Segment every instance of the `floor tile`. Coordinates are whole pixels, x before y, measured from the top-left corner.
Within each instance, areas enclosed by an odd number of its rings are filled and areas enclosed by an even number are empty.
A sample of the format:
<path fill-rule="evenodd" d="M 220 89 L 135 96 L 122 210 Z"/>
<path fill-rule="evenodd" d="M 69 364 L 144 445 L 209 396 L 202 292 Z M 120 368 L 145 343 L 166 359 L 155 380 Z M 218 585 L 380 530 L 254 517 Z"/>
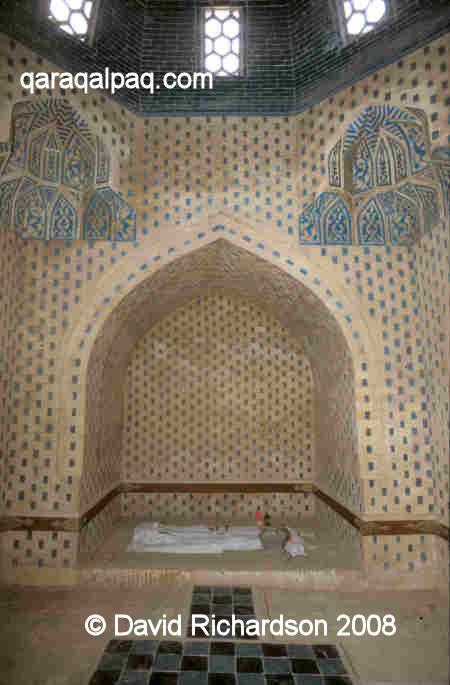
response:
<path fill-rule="evenodd" d="M 208 681 L 208 671 L 199 672 L 189 671 L 184 671 L 179 675 L 178 685 L 207 685 Z"/>
<path fill-rule="evenodd" d="M 306 645 L 288 644 L 287 647 L 288 656 L 292 657 L 301 658 L 315 658 L 315 654 L 311 645 Z"/>
<path fill-rule="evenodd" d="M 218 617 L 223 616 L 227 616 L 231 617 L 232 611 L 232 606 L 227 604 L 221 605 L 213 604 L 211 609 L 211 613 Z"/>
<path fill-rule="evenodd" d="M 245 606 L 240 604 L 238 605 L 234 605 L 234 614 L 237 616 L 253 615 L 253 607 L 249 606 Z"/>
<path fill-rule="evenodd" d="M 154 654 L 160 642 L 156 640 L 139 640 L 132 643 L 131 653 L 140 654 Z"/>
<path fill-rule="evenodd" d="M 214 595 L 213 602 L 214 604 L 221 605 L 225 604 L 230 605 L 232 604 L 232 596 L 231 594 L 229 595 Z"/>
<path fill-rule="evenodd" d="M 213 639 L 193 640 L 144 640 L 126 641 L 114 640 L 109 642 L 88 685 L 352 685 L 352 681 L 346 671 L 336 646 L 328 644 L 319 645 L 270 642 L 251 642 L 247 639 L 243 642 L 217 637 Z"/>
<path fill-rule="evenodd" d="M 210 647 L 210 642 L 191 641 L 185 641 L 183 649 L 183 653 L 186 655 L 208 655 Z"/>
<path fill-rule="evenodd" d="M 321 673 L 328 675 L 339 675 L 346 674 L 346 670 L 341 660 L 339 659 L 333 659 L 318 659 L 317 662 Z"/>
<path fill-rule="evenodd" d="M 237 669 L 238 673 L 251 673 L 255 674 L 263 672 L 263 663 L 261 658 L 257 657 L 237 657 Z"/>
<path fill-rule="evenodd" d="M 325 685 L 325 680 L 321 676 L 313 675 L 294 675 L 295 685 Z"/>
<path fill-rule="evenodd" d="M 321 674 L 315 661 L 311 659 L 292 659 L 292 669 L 293 673 L 300 674 Z"/>
<path fill-rule="evenodd" d="M 236 635 L 231 635 L 231 620 L 232 616 L 247 618 L 254 617 L 254 608 L 251 588 L 245 587 L 194 586 L 191 603 L 190 612 L 191 619 L 194 614 L 221 619 L 228 620 L 230 624 L 229 630 L 222 624 L 220 628 L 223 634 L 214 636 L 214 639 L 220 640 L 232 637 L 240 639 L 254 639 L 258 636 L 247 635 L 244 626 L 237 626 Z M 207 637 L 199 625 L 192 630 L 192 620 L 188 620 L 187 637 L 203 638 Z"/>
<path fill-rule="evenodd" d="M 121 671 L 122 668 L 128 657 L 127 653 L 113 653 L 113 654 L 105 652 L 102 657 L 100 662 L 96 670 L 103 671 L 114 671 L 116 670 Z"/>
<path fill-rule="evenodd" d="M 236 652 L 238 656 L 261 656 L 263 652 L 262 653 L 262 648 L 261 644 L 237 643 L 236 646 Z"/>
<path fill-rule="evenodd" d="M 126 670 L 148 670 L 151 668 L 153 661 L 153 656 L 148 654 L 130 654 L 127 661 L 126 666 Z"/>
<path fill-rule="evenodd" d="M 121 671 L 96 671 L 90 680 L 89 685 L 116 685 L 120 677 Z"/>
<path fill-rule="evenodd" d="M 208 615 L 210 611 L 210 605 L 209 603 L 207 604 L 192 604 L 191 609 L 191 614 L 195 614 Z"/>
<path fill-rule="evenodd" d="M 286 658 L 264 658 L 264 672 L 271 674 L 285 674 L 291 673 L 291 661 Z"/>
<path fill-rule="evenodd" d="M 265 685 L 265 680 L 263 674 L 247 673 L 238 673 L 238 685 Z"/>
<path fill-rule="evenodd" d="M 275 674 L 273 675 L 266 675 L 266 681 L 267 685 L 295 685 L 292 675 L 288 674 Z"/>
<path fill-rule="evenodd" d="M 235 670 L 235 660 L 233 656 L 216 654 L 214 654 L 209 657 L 210 664 L 209 662 L 210 673 L 233 673 Z"/>
<path fill-rule="evenodd" d="M 231 655 L 235 655 L 235 643 L 231 642 L 212 642 L 211 644 L 210 653 L 212 654 Z"/>
<path fill-rule="evenodd" d="M 118 685 L 148 685 L 150 675 L 150 671 L 126 671 L 121 677 L 118 682 Z"/>
<path fill-rule="evenodd" d="M 132 647 L 134 643 L 132 640 L 115 640 L 110 641 L 105 649 L 105 652 L 112 653 L 128 653 Z"/>
<path fill-rule="evenodd" d="M 287 657 L 287 650 L 284 644 L 267 643 L 263 643 L 262 647 L 264 656 L 267 657 Z"/>
<path fill-rule="evenodd" d="M 153 668 L 154 671 L 175 671 L 179 670 L 179 666 L 181 661 L 181 656 L 176 654 L 158 654 L 155 662 Z"/>
<path fill-rule="evenodd" d="M 334 645 L 313 645 L 313 650 L 316 658 L 339 658 L 339 653 Z"/>
<path fill-rule="evenodd" d="M 181 664 L 181 671 L 208 671 L 208 656 L 190 655 L 192 656 L 183 656 Z"/>
<path fill-rule="evenodd" d="M 208 685 L 236 685 L 236 679 L 234 674 L 228 673 L 210 673 L 208 679 Z"/>
<path fill-rule="evenodd" d="M 149 685 L 177 685 L 178 677 L 178 673 L 166 673 L 156 672 L 158 673 L 153 672 L 150 678 Z"/>
<path fill-rule="evenodd" d="M 182 654 L 182 643 L 177 641 L 161 641 L 159 644 L 158 655 L 163 654 Z"/>

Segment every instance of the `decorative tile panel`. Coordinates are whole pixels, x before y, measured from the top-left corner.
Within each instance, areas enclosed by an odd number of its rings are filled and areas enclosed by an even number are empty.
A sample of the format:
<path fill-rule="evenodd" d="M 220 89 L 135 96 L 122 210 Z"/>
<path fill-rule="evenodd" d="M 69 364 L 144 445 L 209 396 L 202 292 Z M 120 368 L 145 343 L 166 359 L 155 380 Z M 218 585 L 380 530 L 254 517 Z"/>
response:
<path fill-rule="evenodd" d="M 14 228 L 23 239 L 77 239 L 81 238 L 116 241 L 134 241 L 136 237 L 136 213 L 133 207 L 119 194 L 106 185 L 110 181 L 111 165 L 109 152 L 101 139 L 92 135 L 86 124 L 65 99 L 45 99 L 35 102 L 22 102 L 14 106 L 11 125 L 13 141 L 9 158 L 0 169 L 0 178 L 8 177 L 0 186 L 4 199 L 2 215 L 9 222 L 15 203 Z M 83 218 L 81 213 L 83 203 L 87 207 Z M 83 222 L 83 231 L 79 233 L 79 227 Z M 11 175 L 17 176 L 12 180 L 8 180 Z M 42 180 L 49 185 L 41 185 Z"/>

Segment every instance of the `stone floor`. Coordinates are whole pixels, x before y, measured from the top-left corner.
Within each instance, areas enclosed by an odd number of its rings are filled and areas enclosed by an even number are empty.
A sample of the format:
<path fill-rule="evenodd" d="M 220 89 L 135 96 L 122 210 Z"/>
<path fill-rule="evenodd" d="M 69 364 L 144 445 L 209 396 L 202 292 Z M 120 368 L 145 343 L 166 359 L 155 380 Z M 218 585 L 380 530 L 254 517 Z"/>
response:
<path fill-rule="evenodd" d="M 184 632 L 191 604 L 192 585 L 162 583 L 127 590 L 78 587 L 74 589 L 1 587 L 0 592 L 0 685 L 87 685 L 109 640 L 114 638 L 114 615 L 121 613 L 137 618 L 157 620 L 165 614 L 168 620 L 181 614 Z M 325 619 L 328 624 L 327 637 L 271 638 L 271 641 L 336 644 L 344 655 L 356 682 L 373 685 L 389 683 L 441 685 L 448 682 L 448 601 L 433 592 L 394 592 L 377 593 L 307 592 L 252 588 L 257 618 L 277 618 L 282 614 L 297 621 L 304 619 Z M 397 632 L 392 636 L 360 636 L 338 637 L 336 633 L 343 623 L 337 620 L 340 614 L 356 615 L 394 614 Z M 107 627 L 102 636 L 90 636 L 85 629 L 85 619 L 92 614 L 100 614 L 105 618 Z"/>

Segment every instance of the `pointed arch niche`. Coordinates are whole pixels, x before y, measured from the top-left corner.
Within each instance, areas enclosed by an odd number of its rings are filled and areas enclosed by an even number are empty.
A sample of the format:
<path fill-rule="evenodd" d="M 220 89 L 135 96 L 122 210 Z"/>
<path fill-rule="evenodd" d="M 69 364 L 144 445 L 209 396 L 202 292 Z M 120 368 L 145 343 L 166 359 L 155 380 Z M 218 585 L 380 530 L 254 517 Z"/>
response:
<path fill-rule="evenodd" d="M 80 557 L 93 552 L 116 516 L 138 512 L 150 516 L 155 503 L 154 492 L 186 518 L 202 508 L 189 506 L 195 498 L 210 498 L 202 517 L 208 519 L 212 507 L 221 508 L 224 516 L 224 497 L 212 495 L 231 486 L 228 506 L 233 498 L 241 519 L 250 518 L 254 500 L 245 503 L 245 491 L 269 492 L 265 502 L 272 501 L 274 480 L 290 501 L 286 513 L 296 519 L 300 512 L 316 515 L 323 505 L 312 493 L 313 482 L 356 515 L 360 510 L 360 460 L 356 408 L 354 360 L 348 342 L 335 318 L 321 299 L 302 282 L 282 269 L 226 239 L 219 239 L 176 259 L 142 281 L 124 297 L 106 318 L 91 347 L 87 366 L 79 380 L 86 379 L 86 406 L 83 433 L 84 443 L 79 496 L 79 511 L 86 512 L 120 483 L 120 496 L 110 500 L 94 526 L 90 524 L 82 528 L 80 535 Z M 223 298 L 233 306 L 237 304 L 274 322 L 283 336 L 296 345 L 309 371 L 313 388 L 311 413 L 312 443 L 311 459 L 304 459 L 304 469 L 294 468 L 282 482 L 276 469 L 277 459 L 302 460 L 301 450 L 282 456 L 274 445 L 270 456 L 274 469 L 258 468 L 260 453 L 254 453 L 253 467 L 243 464 L 239 473 L 239 452 L 221 454 L 222 466 L 232 459 L 233 467 L 230 477 L 223 468 L 219 478 L 199 464 L 198 473 L 183 473 L 182 454 L 180 458 L 179 478 L 171 469 L 169 483 L 161 462 L 166 456 L 156 451 L 147 455 L 149 465 L 159 464 L 159 468 L 148 468 L 146 480 L 136 481 L 133 477 L 133 450 L 127 450 L 127 436 L 133 428 L 134 417 L 125 412 L 126 393 L 132 393 L 126 381 L 130 365 L 153 327 L 171 319 L 172 330 L 178 329 L 171 342 L 174 350 L 190 337 L 189 305 L 206 297 L 213 301 Z M 251 379 L 251 364 L 269 364 L 275 375 L 282 373 L 275 341 L 260 343 L 258 327 L 254 325 L 254 335 L 244 341 L 231 340 L 230 360 L 242 342 L 242 370 Z M 181 352 L 177 363 L 174 355 L 166 359 L 161 393 L 171 385 L 183 388 L 185 402 L 196 404 L 197 400 L 185 378 L 180 377 L 188 362 Z M 269 442 L 270 430 L 282 437 L 288 430 L 289 407 L 285 406 L 278 424 L 275 411 L 262 418 Z M 248 432 L 244 412 L 235 411 L 234 418 L 235 435 Z M 352 529 L 349 539 L 359 548 L 359 533 L 342 518 L 329 524 Z M 164 356 L 166 342 L 153 339 L 153 358 Z M 185 418 L 180 403 L 178 421 L 171 419 L 174 441 Z M 240 407 L 217 386 L 222 406 L 230 401 L 230 412 Z M 206 342 L 211 346 L 224 344 L 220 330 Z M 207 376 L 212 369 L 198 368 L 195 373 L 205 374 L 205 393 L 210 386 Z M 186 320 L 173 323 L 174 312 L 187 311 Z M 198 430 L 191 410 L 191 424 L 182 428 L 186 432 Z M 262 390 L 255 382 L 250 398 Z M 304 382 L 305 374 L 298 374 L 299 386 Z M 167 432 L 162 414 L 160 430 Z M 191 464 L 196 460 L 195 450 L 190 456 Z M 144 398 L 146 380 L 141 377 Z M 147 396 L 146 401 L 150 406 L 154 397 Z M 210 397 L 212 414 L 216 402 Z M 145 431 L 147 427 L 140 425 L 137 430 Z M 226 372 L 234 365 L 231 360 Z"/>

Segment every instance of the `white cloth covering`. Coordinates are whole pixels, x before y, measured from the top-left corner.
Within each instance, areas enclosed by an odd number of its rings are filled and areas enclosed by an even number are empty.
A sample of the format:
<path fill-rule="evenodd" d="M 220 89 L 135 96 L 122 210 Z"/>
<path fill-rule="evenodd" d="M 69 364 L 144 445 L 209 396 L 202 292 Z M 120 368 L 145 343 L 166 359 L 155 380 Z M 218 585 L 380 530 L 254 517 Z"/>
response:
<path fill-rule="evenodd" d="M 289 538 L 285 544 L 284 549 L 291 557 L 302 556 L 306 556 L 304 545 L 304 540 L 298 534 L 295 530 L 291 528 L 287 528 L 289 534 Z"/>
<path fill-rule="evenodd" d="M 220 554 L 226 551 L 248 551 L 264 549 L 259 537 L 260 529 L 256 526 L 241 526 L 231 527 L 227 530 L 223 529 L 217 531 L 211 530 L 205 525 L 183 526 L 165 526 L 150 522 L 140 524 L 135 528 L 132 541 L 126 550 L 134 552 L 152 552 L 182 554 Z"/>

